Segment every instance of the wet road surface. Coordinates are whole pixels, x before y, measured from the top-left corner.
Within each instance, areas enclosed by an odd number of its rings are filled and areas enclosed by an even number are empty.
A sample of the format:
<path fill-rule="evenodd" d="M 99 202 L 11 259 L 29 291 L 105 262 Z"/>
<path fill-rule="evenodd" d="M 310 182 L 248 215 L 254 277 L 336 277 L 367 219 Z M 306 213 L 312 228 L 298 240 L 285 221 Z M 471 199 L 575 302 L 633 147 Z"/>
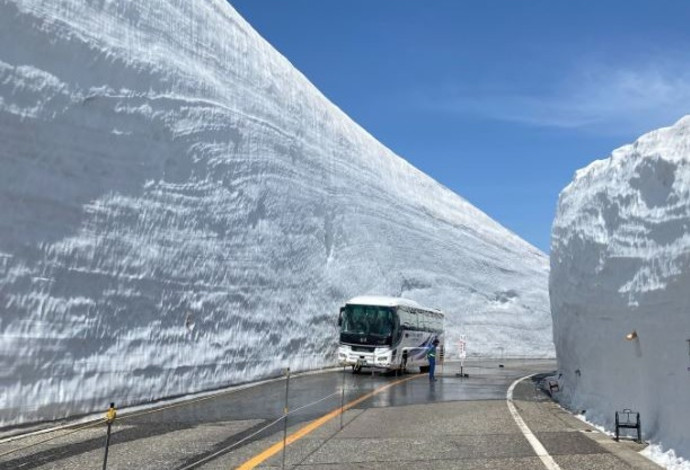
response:
<path fill-rule="evenodd" d="M 448 364 L 436 371 L 440 381 L 429 383 L 426 375 L 411 374 L 401 377 L 352 373 L 348 370 L 293 376 L 289 380 L 287 430 L 283 419 L 287 381 L 283 379 L 191 402 L 175 404 L 166 409 L 122 414 L 114 424 L 108 458 L 108 469 L 236 469 L 252 460 L 261 468 L 282 467 L 284 458 L 286 468 L 472 468 L 545 468 L 513 421 L 506 406 L 506 392 L 512 381 L 529 374 L 555 370 L 555 361 L 506 361 L 502 369 L 496 361 L 470 362 L 464 367 L 470 378 L 457 377 L 458 364 Z M 77 432 L 68 429 L 0 444 L 0 455 L 14 449 L 18 451 L 0 457 L 0 469 L 53 469 L 102 468 L 106 425 L 100 424 Z M 542 433 L 546 447 L 562 453 L 563 468 L 643 468 L 610 453 L 578 429 L 562 425 L 564 417 L 553 418 L 554 410 L 544 413 L 544 406 L 553 404 L 530 380 L 516 388 L 515 397 L 530 426 Z M 323 420 L 321 424 L 298 438 L 283 451 L 265 454 L 271 446 L 282 441 L 284 431 L 294 438 L 315 420 Z M 326 419 L 326 414 L 378 390 L 379 392 Z M 587 467 L 578 467 L 582 454 L 596 461 Z M 27 447 L 48 438 L 55 438 L 50 441 Z M 543 424 L 553 422 L 553 430 Z"/>

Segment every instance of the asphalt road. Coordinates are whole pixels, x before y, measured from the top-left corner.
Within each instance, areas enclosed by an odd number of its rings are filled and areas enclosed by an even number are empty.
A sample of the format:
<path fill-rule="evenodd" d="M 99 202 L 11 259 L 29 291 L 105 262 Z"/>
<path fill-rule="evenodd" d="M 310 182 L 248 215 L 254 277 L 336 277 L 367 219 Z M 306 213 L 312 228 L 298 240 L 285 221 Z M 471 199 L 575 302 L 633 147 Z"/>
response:
<path fill-rule="evenodd" d="M 482 469 L 547 468 L 537 455 L 509 412 L 506 403 L 506 390 L 515 380 L 530 374 L 548 373 L 556 368 L 553 361 L 510 360 L 501 369 L 496 361 L 468 362 L 465 368 L 469 378 L 457 377 L 459 364 L 448 364 L 437 369 L 438 382 L 430 383 L 426 375 L 413 374 L 397 377 L 335 371 L 290 377 L 287 405 L 290 412 L 286 426 L 282 418 L 288 381 L 283 379 L 240 390 L 141 412 L 121 413 L 113 426 L 108 457 L 108 469 L 197 469 L 270 468 L 327 469 L 432 469 Z M 514 391 L 514 403 L 521 417 L 561 469 L 609 469 L 658 468 L 636 453 L 643 447 L 629 442 L 616 443 L 607 436 L 593 430 L 555 405 L 533 380 L 525 380 Z M 0 443 L 0 469 L 101 469 L 104 457 L 105 425 L 100 423 L 82 430 L 65 429 Z M 284 432 L 290 442 L 283 452 L 282 443 Z"/>

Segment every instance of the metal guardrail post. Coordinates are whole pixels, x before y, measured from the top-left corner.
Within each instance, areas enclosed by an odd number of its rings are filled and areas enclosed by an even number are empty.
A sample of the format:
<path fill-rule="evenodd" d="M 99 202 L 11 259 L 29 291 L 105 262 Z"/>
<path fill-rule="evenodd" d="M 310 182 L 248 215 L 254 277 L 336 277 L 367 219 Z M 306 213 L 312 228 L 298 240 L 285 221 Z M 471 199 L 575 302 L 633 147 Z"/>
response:
<path fill-rule="evenodd" d="M 287 431 L 288 411 L 289 413 L 288 404 L 289 385 L 290 375 L 290 368 L 288 367 L 285 372 L 286 374 L 285 402 L 284 407 L 284 434 L 283 441 L 282 464 L 282 469 L 284 470 L 285 466 L 285 458 L 287 443 Z"/>
<path fill-rule="evenodd" d="M 341 403 L 340 424 L 340 428 L 342 431 L 343 427 L 343 422 L 344 406 L 345 384 L 345 378 L 346 366 L 343 366 L 342 382 L 341 393 Z"/>

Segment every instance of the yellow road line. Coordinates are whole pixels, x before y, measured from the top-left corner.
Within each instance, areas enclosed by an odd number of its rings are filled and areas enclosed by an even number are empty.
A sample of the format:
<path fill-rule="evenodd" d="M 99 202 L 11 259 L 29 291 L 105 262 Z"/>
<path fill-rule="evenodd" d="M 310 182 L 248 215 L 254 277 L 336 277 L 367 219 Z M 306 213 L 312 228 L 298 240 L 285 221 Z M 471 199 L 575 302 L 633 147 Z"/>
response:
<path fill-rule="evenodd" d="M 338 416 L 343 412 L 351 408 L 381 392 L 399 384 L 424 376 L 425 375 L 417 375 L 412 377 L 407 378 L 396 381 L 378 388 L 359 398 L 344 405 L 342 409 L 338 408 L 304 426 L 286 438 L 286 445 L 289 445 L 307 435 L 332 419 Z M 249 470 L 253 469 L 258 465 L 283 450 L 284 444 L 282 440 L 239 466 L 237 470 Z"/>

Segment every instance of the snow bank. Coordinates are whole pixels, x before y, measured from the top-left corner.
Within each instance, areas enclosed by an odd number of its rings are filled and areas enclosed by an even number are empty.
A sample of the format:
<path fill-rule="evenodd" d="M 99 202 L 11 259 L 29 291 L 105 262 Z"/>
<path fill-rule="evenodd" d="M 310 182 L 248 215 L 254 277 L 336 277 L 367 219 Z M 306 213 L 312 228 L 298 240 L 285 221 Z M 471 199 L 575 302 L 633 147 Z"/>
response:
<path fill-rule="evenodd" d="M 577 173 L 574 180 L 561 194 L 552 233 L 550 287 L 555 342 L 563 387 L 563 402 L 573 409 L 586 410 L 587 419 L 612 429 L 615 411 L 627 408 L 640 411 L 644 438 L 658 442 L 686 457 L 690 455 L 690 393 L 690 208 L 690 117 L 685 117 L 674 125 L 642 136 L 637 142 L 614 151 L 610 158 L 595 162 Z M 638 338 L 625 340 L 634 330 Z"/>
<path fill-rule="evenodd" d="M 664 451 L 662 447 L 658 445 L 650 445 L 643 449 L 640 453 L 661 466 L 667 470 L 690 470 L 690 461 L 685 460 L 676 456 L 674 450 Z"/>
<path fill-rule="evenodd" d="M 306 370 L 334 362 L 338 305 L 359 294 L 401 295 L 447 311 L 451 348 L 460 332 L 468 334 L 468 352 L 553 355 L 547 292 L 548 263 L 544 255 L 384 147 L 337 108 L 222 0 L 80 1 L 0 0 L 0 281 L 0 419 L 7 424 L 104 409 L 111 400 L 121 406 L 275 375 L 283 366 Z"/>

